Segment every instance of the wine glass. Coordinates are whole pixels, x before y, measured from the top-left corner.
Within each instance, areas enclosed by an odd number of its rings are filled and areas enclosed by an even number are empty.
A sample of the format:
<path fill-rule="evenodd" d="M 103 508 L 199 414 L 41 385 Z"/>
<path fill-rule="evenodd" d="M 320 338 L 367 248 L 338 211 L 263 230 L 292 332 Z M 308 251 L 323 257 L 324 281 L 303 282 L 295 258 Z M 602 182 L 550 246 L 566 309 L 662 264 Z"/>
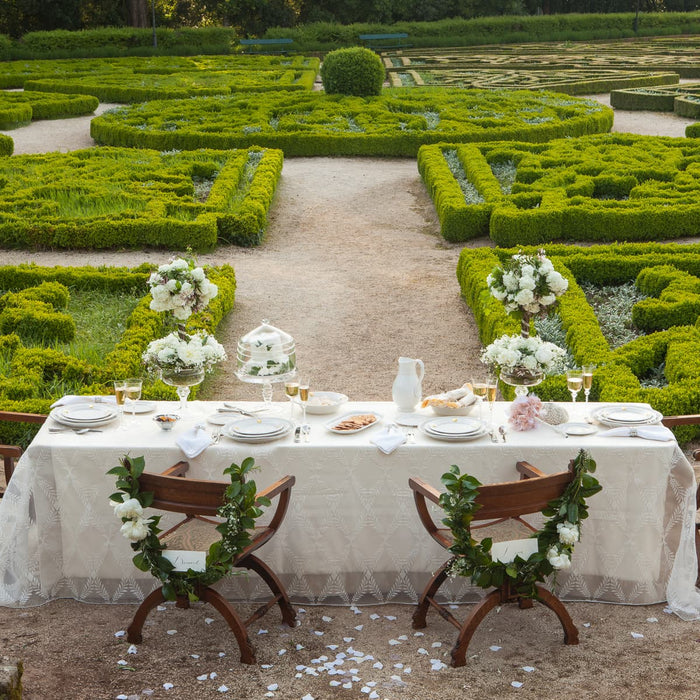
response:
<path fill-rule="evenodd" d="M 593 374 L 596 367 L 595 365 L 584 365 L 582 368 L 582 383 L 584 391 L 585 397 L 585 401 L 587 404 L 589 400 L 589 396 L 592 386 Z"/>
<path fill-rule="evenodd" d="M 578 394 L 582 387 L 583 381 L 583 375 L 582 370 L 573 369 L 566 372 L 567 378 L 567 386 L 572 396 L 572 401 L 575 402 Z"/>
<path fill-rule="evenodd" d="M 114 386 L 116 402 L 119 415 L 119 428 L 124 430 L 125 426 L 123 420 L 124 406 L 126 395 L 126 380 L 114 380 Z"/>
<path fill-rule="evenodd" d="M 486 394 L 489 404 L 489 408 L 490 424 L 493 428 L 494 407 L 497 393 L 497 377 L 494 375 L 489 375 L 487 379 L 487 390 Z"/>
<path fill-rule="evenodd" d="M 478 377 L 473 379 L 472 380 L 472 391 L 477 398 L 479 403 L 479 421 L 483 421 L 483 411 L 482 407 L 483 401 L 487 396 L 488 390 L 488 381 L 482 377 Z"/>
<path fill-rule="evenodd" d="M 309 396 L 309 380 L 306 378 L 300 378 L 298 385 L 298 392 L 299 398 L 302 408 L 302 425 L 306 424 L 306 408 Z"/>
<path fill-rule="evenodd" d="M 133 424 L 135 417 L 136 402 L 140 399 L 142 391 L 142 379 L 138 378 L 129 378 L 124 380 L 125 386 L 125 406 L 131 406 L 131 419 L 130 424 Z"/>
<path fill-rule="evenodd" d="M 299 382 L 293 381 L 285 382 L 285 392 L 290 400 L 290 419 L 293 423 L 294 417 L 294 401 L 295 397 L 299 395 Z"/>

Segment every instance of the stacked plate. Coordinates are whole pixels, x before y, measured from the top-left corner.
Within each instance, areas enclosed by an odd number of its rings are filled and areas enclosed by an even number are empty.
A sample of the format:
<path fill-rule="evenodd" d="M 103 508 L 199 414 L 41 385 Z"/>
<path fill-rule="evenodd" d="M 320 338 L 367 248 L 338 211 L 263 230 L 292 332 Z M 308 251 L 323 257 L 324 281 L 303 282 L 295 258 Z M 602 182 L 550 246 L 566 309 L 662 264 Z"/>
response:
<path fill-rule="evenodd" d="M 84 403 L 79 403 L 61 407 L 58 407 L 51 411 L 50 417 L 57 422 L 77 429 L 97 427 L 108 423 L 118 417 L 118 411 L 116 405 Z"/>
<path fill-rule="evenodd" d="M 477 439 L 488 433 L 486 426 L 480 421 L 467 417 L 457 416 L 459 417 L 446 417 L 433 419 L 423 422 L 420 426 L 420 430 L 429 437 L 439 440 L 450 441 L 465 441 Z"/>
<path fill-rule="evenodd" d="M 663 417 L 661 413 L 648 407 L 631 404 L 617 404 L 597 408 L 591 415 L 593 419 L 606 426 L 611 427 L 630 427 L 644 425 L 655 424 L 659 422 Z"/>
<path fill-rule="evenodd" d="M 256 418 L 245 417 L 228 422 L 223 428 L 222 434 L 230 438 L 241 442 L 256 443 L 266 442 L 278 439 L 288 434 L 293 429 L 293 424 L 289 421 L 285 419 L 272 417 Z"/>

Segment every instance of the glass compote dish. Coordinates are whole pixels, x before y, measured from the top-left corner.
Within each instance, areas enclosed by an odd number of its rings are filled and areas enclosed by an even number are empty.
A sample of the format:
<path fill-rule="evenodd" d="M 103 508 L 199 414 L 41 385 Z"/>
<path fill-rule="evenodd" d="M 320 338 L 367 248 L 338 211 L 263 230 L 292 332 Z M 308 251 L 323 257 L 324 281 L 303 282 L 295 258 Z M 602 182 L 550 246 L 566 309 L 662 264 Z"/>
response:
<path fill-rule="evenodd" d="M 236 375 L 242 382 L 262 384 L 262 394 L 266 409 L 270 409 L 273 395 L 273 382 L 287 382 L 296 376 L 295 340 L 289 334 L 271 325 L 269 321 L 264 319 L 261 325 L 238 340 L 237 353 L 237 368 Z"/>
<path fill-rule="evenodd" d="M 164 383 L 175 388 L 180 401 L 179 410 L 182 412 L 186 410 L 187 402 L 191 389 L 191 387 L 199 385 L 203 380 L 205 376 L 205 371 L 203 367 L 195 367 L 186 369 L 161 369 L 161 377 Z"/>

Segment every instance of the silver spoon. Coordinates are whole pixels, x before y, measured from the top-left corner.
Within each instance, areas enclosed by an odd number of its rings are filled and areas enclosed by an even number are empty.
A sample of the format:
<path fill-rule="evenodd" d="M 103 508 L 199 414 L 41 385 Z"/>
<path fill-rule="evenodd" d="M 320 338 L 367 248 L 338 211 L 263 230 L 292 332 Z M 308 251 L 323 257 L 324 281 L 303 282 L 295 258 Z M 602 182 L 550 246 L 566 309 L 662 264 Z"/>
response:
<path fill-rule="evenodd" d="M 55 433 L 60 432 L 67 432 L 71 431 L 77 434 L 84 434 L 90 432 L 102 432 L 102 429 L 88 428 L 84 428 L 80 429 L 74 428 L 49 428 L 49 432 Z"/>

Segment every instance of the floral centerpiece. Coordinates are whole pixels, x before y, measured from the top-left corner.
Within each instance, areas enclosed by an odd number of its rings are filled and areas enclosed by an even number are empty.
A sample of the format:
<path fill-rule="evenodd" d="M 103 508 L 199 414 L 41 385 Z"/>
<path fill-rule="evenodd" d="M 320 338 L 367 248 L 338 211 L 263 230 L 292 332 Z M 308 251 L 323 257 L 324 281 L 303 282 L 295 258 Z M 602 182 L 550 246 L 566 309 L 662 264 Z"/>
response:
<path fill-rule="evenodd" d="M 214 365 L 226 359 L 226 353 L 222 345 L 212 336 L 204 332 L 198 332 L 184 338 L 176 331 L 163 338 L 152 341 L 148 346 L 142 357 L 145 364 L 151 370 L 171 371 L 194 370 L 206 371 L 211 369 Z"/>
<path fill-rule="evenodd" d="M 552 373 L 563 370 L 566 353 L 563 349 L 550 342 L 544 341 L 538 337 L 524 337 L 520 335 L 505 335 L 496 339 L 482 351 L 480 359 L 494 371 L 506 372 L 509 376 L 526 378 L 530 376 Z"/>

